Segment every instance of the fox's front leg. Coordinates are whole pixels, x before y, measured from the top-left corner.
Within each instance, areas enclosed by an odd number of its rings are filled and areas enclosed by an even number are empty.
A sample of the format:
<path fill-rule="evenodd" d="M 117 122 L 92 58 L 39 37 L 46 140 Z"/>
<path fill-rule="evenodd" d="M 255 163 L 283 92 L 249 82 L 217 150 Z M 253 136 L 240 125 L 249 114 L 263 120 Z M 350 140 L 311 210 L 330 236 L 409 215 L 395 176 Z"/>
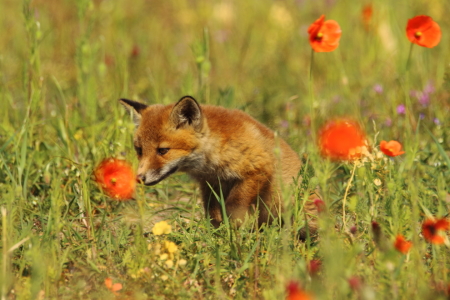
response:
<path fill-rule="evenodd" d="M 223 221 L 221 204 L 218 198 L 222 195 L 227 194 L 226 186 L 222 186 L 217 183 L 205 181 L 200 181 L 200 187 L 204 209 L 206 217 L 210 219 L 212 225 L 217 229 Z"/>
<path fill-rule="evenodd" d="M 255 207 L 258 211 L 258 221 L 259 225 L 268 221 L 270 213 L 267 211 L 272 209 L 272 196 L 270 182 L 265 176 L 256 176 L 239 182 L 234 185 L 226 199 L 225 205 L 227 214 L 234 225 L 239 226 L 245 221 L 246 217 L 254 213 Z"/>
<path fill-rule="evenodd" d="M 245 220 L 247 213 L 249 216 L 252 212 L 251 209 L 254 204 L 259 207 L 260 215 L 260 219 L 264 219 L 263 223 L 267 221 L 268 213 L 266 209 L 267 204 L 265 203 L 271 196 L 269 182 L 263 178 L 250 179 L 244 180 L 231 183 L 223 183 L 219 186 L 214 186 L 204 184 L 201 185 L 204 206 L 206 214 L 211 218 L 211 222 L 217 229 L 223 221 L 222 208 L 220 203 L 216 196 L 223 195 L 225 202 L 225 209 L 227 216 L 234 225 L 239 226 Z M 211 191 L 211 187 L 213 187 L 214 193 Z M 260 204 L 257 200 L 261 200 Z M 206 189 L 205 185 L 209 188 Z"/>
<path fill-rule="evenodd" d="M 205 213 L 207 218 L 209 217 L 212 225 L 216 228 L 218 228 L 222 222 L 223 221 L 220 203 L 215 194 L 210 191 L 206 191 L 208 192 L 203 193 L 203 201 Z"/>

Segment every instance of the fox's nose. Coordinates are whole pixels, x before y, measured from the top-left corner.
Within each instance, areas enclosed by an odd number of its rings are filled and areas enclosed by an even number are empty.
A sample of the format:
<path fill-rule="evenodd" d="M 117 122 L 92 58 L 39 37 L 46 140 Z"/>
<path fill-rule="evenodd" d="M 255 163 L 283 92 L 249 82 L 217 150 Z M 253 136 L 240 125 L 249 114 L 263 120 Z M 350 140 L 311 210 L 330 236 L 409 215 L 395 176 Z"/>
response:
<path fill-rule="evenodd" d="M 144 183 L 145 181 L 145 175 L 141 174 L 139 174 L 138 176 L 137 174 L 136 181 L 139 183 Z"/>

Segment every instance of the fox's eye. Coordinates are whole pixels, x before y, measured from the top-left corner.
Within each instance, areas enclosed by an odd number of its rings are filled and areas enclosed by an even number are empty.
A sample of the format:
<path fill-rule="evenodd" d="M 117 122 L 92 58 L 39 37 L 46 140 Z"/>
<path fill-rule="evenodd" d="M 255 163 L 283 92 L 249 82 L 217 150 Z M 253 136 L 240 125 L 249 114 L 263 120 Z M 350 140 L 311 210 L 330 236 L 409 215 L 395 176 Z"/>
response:
<path fill-rule="evenodd" d="M 135 150 L 137 154 L 139 157 L 142 156 L 142 147 L 135 146 Z"/>
<path fill-rule="evenodd" d="M 159 148 L 158 147 L 157 152 L 159 155 L 163 155 L 167 153 L 170 149 L 171 148 Z"/>

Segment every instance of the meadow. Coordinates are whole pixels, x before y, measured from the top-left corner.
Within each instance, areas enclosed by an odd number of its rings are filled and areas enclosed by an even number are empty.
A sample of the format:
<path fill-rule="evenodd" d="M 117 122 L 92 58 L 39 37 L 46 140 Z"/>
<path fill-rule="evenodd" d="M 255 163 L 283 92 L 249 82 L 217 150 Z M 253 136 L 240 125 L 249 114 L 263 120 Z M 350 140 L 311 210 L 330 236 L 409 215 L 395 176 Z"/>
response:
<path fill-rule="evenodd" d="M 0 5 L 0 245 L 0 298 L 5 299 L 287 299 L 289 285 L 303 291 L 288 299 L 448 299 L 450 295 L 450 243 L 446 231 L 433 232 L 444 238 L 442 243 L 430 243 L 422 234 L 424 221 L 447 218 L 450 206 L 450 130 L 448 119 L 450 108 L 450 2 L 444 0 L 380 1 L 321 0 L 175 1 L 29 0 L 1 0 Z M 138 166 L 132 138 L 135 125 L 117 99 L 126 98 L 149 104 L 175 102 L 183 95 L 192 95 L 201 103 L 241 109 L 277 132 L 301 155 L 307 153 L 308 168 L 302 170 L 307 186 L 320 185 L 324 198 L 324 208 L 318 217 L 320 231 L 302 242 L 296 233 L 305 226 L 302 195 L 293 203 L 287 203 L 284 226 L 274 224 L 255 231 L 244 225 L 239 229 L 224 225 L 215 230 L 205 218 L 197 185 L 184 174 L 176 174 L 154 186 L 137 188 L 135 200 L 120 202 L 105 196 L 93 179 L 94 168 L 107 156 L 125 159 Z M 331 119 L 341 117 L 356 119 L 367 135 L 371 156 L 354 162 L 332 161 L 320 155 L 317 140 L 320 128 Z M 307 28 L 323 14 L 339 23 L 343 33 L 336 51 L 312 55 Z M 405 33 L 407 20 L 417 15 L 430 15 L 440 26 L 443 38 L 435 48 L 412 46 Z M 399 140 L 405 153 L 395 157 L 385 156 L 379 149 L 380 140 Z M 393 243 L 399 234 L 413 244 L 404 254 Z M 283 193 L 291 196 L 295 191 L 287 186 Z"/>

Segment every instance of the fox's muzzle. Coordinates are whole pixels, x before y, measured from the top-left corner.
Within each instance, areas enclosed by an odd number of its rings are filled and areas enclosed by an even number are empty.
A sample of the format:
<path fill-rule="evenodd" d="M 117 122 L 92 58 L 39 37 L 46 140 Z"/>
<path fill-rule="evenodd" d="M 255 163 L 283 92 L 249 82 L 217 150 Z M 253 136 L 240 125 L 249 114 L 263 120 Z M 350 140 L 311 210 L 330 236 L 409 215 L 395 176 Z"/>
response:
<path fill-rule="evenodd" d="M 150 186 L 154 185 L 158 183 L 169 176 L 174 173 L 178 170 L 178 166 L 175 166 L 165 172 L 161 172 L 162 169 L 150 171 L 148 171 L 144 174 L 138 174 L 136 179 L 138 183 L 142 183 L 148 186 Z"/>

